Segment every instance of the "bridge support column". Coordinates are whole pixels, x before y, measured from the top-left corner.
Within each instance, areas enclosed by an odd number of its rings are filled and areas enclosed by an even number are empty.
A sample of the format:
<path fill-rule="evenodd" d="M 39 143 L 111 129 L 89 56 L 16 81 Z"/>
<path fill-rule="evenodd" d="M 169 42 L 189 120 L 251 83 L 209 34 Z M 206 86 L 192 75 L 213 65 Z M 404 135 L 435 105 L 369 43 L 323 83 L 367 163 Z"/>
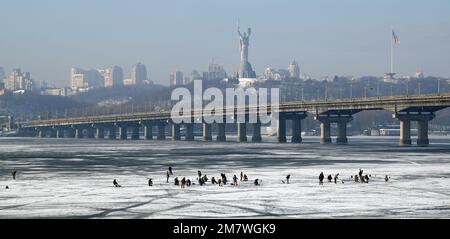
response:
<path fill-rule="evenodd" d="M 117 137 L 117 130 L 115 126 L 112 126 L 109 128 L 109 132 L 108 139 L 113 140 L 115 140 Z"/>
<path fill-rule="evenodd" d="M 56 137 L 59 138 L 64 138 L 64 129 L 63 128 L 60 128 L 56 129 L 57 133 Z"/>
<path fill-rule="evenodd" d="M 97 129 L 96 127 L 95 138 L 98 139 L 104 139 L 104 128 L 100 127 L 99 127 Z"/>
<path fill-rule="evenodd" d="M 127 127 L 123 126 L 122 126 L 120 127 L 119 128 L 119 136 L 121 140 L 127 140 Z"/>
<path fill-rule="evenodd" d="M 44 128 L 40 128 L 39 130 L 38 128 L 38 137 L 41 138 L 45 138 L 46 136 L 46 130 Z"/>
<path fill-rule="evenodd" d="M 325 144 L 331 143 L 332 142 L 331 137 L 331 123 L 329 120 L 325 119 L 320 119 L 320 128 L 321 132 L 320 143 Z"/>
<path fill-rule="evenodd" d="M 95 139 L 95 129 L 91 127 L 87 129 L 87 138 L 93 139 L 94 137 Z"/>
<path fill-rule="evenodd" d="M 132 128 L 132 132 L 131 139 L 134 140 L 139 140 L 140 138 L 140 127 L 138 126 L 133 126 Z"/>
<path fill-rule="evenodd" d="M 351 121 L 353 119 L 350 117 L 342 117 L 337 120 L 338 131 L 337 142 L 339 144 L 346 144 L 348 143 L 347 132 L 347 123 Z"/>
<path fill-rule="evenodd" d="M 398 120 L 400 120 L 400 145 L 411 145 L 412 142 L 411 137 L 411 123 L 410 119 L 404 118 Z"/>
<path fill-rule="evenodd" d="M 218 134 L 216 140 L 219 142 L 225 142 L 226 140 L 226 123 L 219 123 L 217 124 Z"/>
<path fill-rule="evenodd" d="M 280 115 L 278 120 L 277 123 L 277 139 L 278 143 L 285 143 L 287 142 L 286 135 L 286 119 Z"/>
<path fill-rule="evenodd" d="M 422 120 L 418 120 L 418 134 L 417 145 L 422 146 L 424 146 L 429 145 L 428 130 L 428 125 L 429 119 L 420 119 Z"/>
<path fill-rule="evenodd" d="M 207 123 L 203 123 L 203 141 L 212 141 L 212 125 Z"/>
<path fill-rule="evenodd" d="M 70 138 L 75 138 L 75 130 L 71 128 L 68 128 L 67 130 L 66 128 L 67 134 L 68 132 L 67 137 Z"/>
<path fill-rule="evenodd" d="M 178 124 L 172 124 L 172 140 L 177 141 L 181 140 L 180 129 L 180 125 Z"/>
<path fill-rule="evenodd" d="M 252 123 L 253 129 L 252 142 L 253 142 L 257 143 L 262 142 L 261 131 L 261 123 L 254 123 L 253 125 Z"/>
<path fill-rule="evenodd" d="M 49 130 L 50 132 L 50 137 L 52 138 L 56 138 L 57 136 L 57 130 L 55 129 L 51 129 Z"/>
<path fill-rule="evenodd" d="M 152 140 L 153 138 L 153 128 L 151 124 L 146 124 L 144 127 L 144 138 L 147 140 Z"/>
<path fill-rule="evenodd" d="M 238 123 L 237 125 L 238 141 L 239 142 L 247 142 L 247 138 L 246 123 Z"/>
<path fill-rule="evenodd" d="M 81 128 L 76 128 L 75 131 L 75 138 L 80 139 L 84 137 L 83 133 L 83 129 Z"/>
<path fill-rule="evenodd" d="M 165 123 L 162 122 L 158 124 L 158 131 L 157 140 L 165 140 L 166 138 L 165 127 Z"/>
<path fill-rule="evenodd" d="M 293 120 L 292 118 L 292 135 L 291 142 L 294 143 L 301 143 L 302 141 L 302 134 L 301 136 L 302 130 L 302 126 L 301 128 L 302 120 L 308 115 L 304 114 L 300 116 L 296 116 Z"/>
<path fill-rule="evenodd" d="M 192 123 L 187 123 L 186 125 L 185 123 L 186 131 L 185 140 L 188 141 L 193 141 L 194 139 L 194 124 Z"/>

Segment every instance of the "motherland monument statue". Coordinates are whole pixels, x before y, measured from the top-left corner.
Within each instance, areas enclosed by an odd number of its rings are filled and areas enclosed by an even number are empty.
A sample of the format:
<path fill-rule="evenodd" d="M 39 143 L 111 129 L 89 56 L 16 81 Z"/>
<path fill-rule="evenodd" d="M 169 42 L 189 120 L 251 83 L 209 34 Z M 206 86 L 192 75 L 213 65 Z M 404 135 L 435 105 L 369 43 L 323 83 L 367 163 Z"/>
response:
<path fill-rule="evenodd" d="M 251 34 L 251 28 L 248 28 L 247 32 L 241 33 L 239 27 L 238 28 L 238 33 L 240 37 L 240 63 L 239 74 L 239 78 L 256 78 L 256 75 L 252 68 L 252 67 L 248 60 L 249 39 Z"/>

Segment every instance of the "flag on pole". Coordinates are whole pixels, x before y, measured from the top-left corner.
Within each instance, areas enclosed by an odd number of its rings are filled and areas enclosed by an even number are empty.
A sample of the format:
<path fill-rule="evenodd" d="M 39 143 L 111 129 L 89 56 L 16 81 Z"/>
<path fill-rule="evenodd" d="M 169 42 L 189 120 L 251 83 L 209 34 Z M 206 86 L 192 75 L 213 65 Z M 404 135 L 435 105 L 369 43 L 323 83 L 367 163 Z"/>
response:
<path fill-rule="evenodd" d="M 395 30 L 392 30 L 392 34 L 394 42 L 394 44 L 400 44 L 400 40 L 399 39 L 394 31 Z"/>

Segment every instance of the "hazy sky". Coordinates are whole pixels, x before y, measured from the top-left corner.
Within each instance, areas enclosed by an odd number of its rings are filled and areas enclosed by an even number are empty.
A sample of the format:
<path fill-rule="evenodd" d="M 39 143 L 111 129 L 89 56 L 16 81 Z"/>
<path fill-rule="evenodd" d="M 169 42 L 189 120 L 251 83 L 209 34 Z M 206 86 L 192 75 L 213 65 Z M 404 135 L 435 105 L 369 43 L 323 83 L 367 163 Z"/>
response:
<path fill-rule="evenodd" d="M 303 1 L 281 0 L 164 0 L 159 1 L 139 0 L 42 0 L 38 1 L 24 0 L 0 0 L 0 64 L 8 73 L 16 66 L 32 73 L 33 78 L 61 86 L 69 84 L 69 70 L 72 65 L 87 69 L 105 67 L 116 64 L 122 66 L 128 78 L 131 65 L 139 61 L 147 65 L 152 81 L 167 85 L 169 72 L 178 69 L 189 75 L 192 70 L 205 71 L 212 58 L 224 66 L 228 73 L 236 72 L 239 65 L 239 44 L 236 30 L 238 18 L 242 29 L 252 26 L 249 59 L 259 76 L 266 67 L 285 68 L 293 58 L 299 61 L 302 72 L 318 77 L 328 75 L 381 75 L 389 69 L 389 52 L 390 28 L 394 25 L 401 42 L 397 49 L 397 69 L 400 75 L 410 75 L 420 69 L 427 75 L 450 76 L 450 0 L 318 0 Z"/>

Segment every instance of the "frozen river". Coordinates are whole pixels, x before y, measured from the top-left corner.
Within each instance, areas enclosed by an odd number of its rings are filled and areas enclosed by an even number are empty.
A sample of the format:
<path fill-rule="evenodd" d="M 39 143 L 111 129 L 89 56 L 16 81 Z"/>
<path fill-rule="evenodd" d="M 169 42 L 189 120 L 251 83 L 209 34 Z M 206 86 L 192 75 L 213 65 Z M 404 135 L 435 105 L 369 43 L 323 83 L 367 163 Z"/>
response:
<path fill-rule="evenodd" d="M 306 137 L 303 144 L 281 144 L 270 142 L 257 144 L 219 143 L 156 141 L 103 141 L 66 139 L 0 138 L 0 218 L 350 218 L 450 218 L 450 138 L 431 138 L 432 145 L 428 147 L 399 147 L 396 138 L 366 137 L 349 137 L 349 145 L 319 145 L 318 138 Z M 210 177 L 218 178 L 221 172 L 226 173 L 229 180 L 242 171 L 249 176 L 250 181 L 241 183 L 236 187 L 228 185 L 221 187 L 208 183 L 204 186 L 194 185 L 189 188 L 182 189 L 166 182 L 165 175 L 168 165 L 174 168 L 174 176 L 190 178 L 194 182 L 199 169 Z M 318 176 L 321 171 L 326 175 L 340 173 L 340 179 L 344 181 L 337 184 L 325 182 L 321 187 L 318 183 Z M 372 176 L 369 184 L 357 183 L 350 180 L 350 176 L 357 174 L 359 167 Z M 291 184 L 284 184 L 280 181 L 288 174 L 292 175 Z M 112 186 L 114 177 L 124 187 L 118 188 Z M 256 177 L 262 180 L 262 186 L 254 186 L 253 181 Z M 17 180 L 12 180 L 11 173 L 14 169 L 18 171 Z M 147 186 L 148 178 L 153 178 L 154 187 Z M 383 178 L 387 173 L 392 179 L 386 183 Z"/>

